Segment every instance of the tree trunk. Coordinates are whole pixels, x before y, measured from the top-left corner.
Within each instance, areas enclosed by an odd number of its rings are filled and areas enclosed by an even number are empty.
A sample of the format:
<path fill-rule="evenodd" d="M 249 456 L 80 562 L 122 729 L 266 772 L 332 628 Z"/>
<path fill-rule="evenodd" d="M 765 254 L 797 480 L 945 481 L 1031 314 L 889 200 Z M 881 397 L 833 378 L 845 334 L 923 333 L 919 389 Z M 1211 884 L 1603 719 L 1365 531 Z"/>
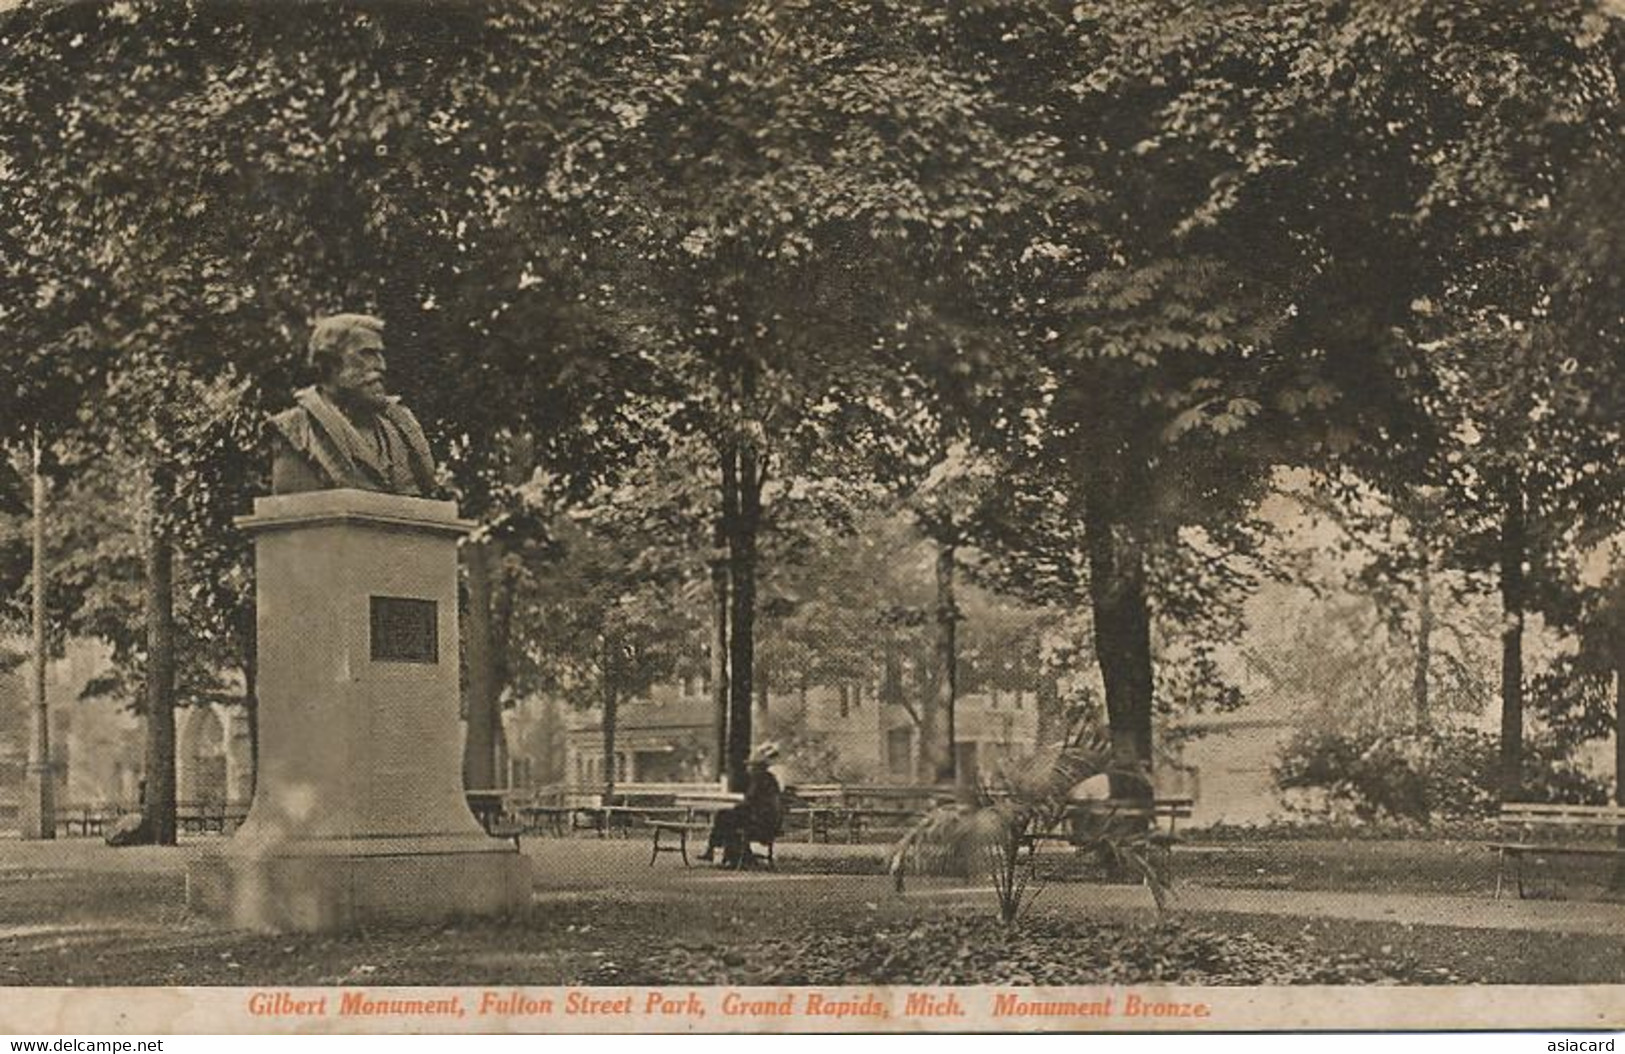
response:
<path fill-rule="evenodd" d="M 250 799 L 257 787 L 260 761 L 260 738 L 257 688 L 258 666 L 257 597 L 252 583 L 242 606 L 238 609 L 236 626 L 241 646 L 241 665 L 244 677 L 244 706 L 248 732 L 250 757 Z"/>
<path fill-rule="evenodd" d="M 877 700 L 882 705 L 901 705 L 903 698 L 903 682 L 902 661 L 896 643 L 889 643 L 884 651 L 882 678 Z"/>
<path fill-rule="evenodd" d="M 1037 683 L 1035 697 L 1037 729 L 1036 736 L 1038 747 L 1049 746 L 1064 738 L 1065 732 L 1060 704 L 1060 690 L 1058 679 L 1051 675 L 1041 675 Z"/>
<path fill-rule="evenodd" d="M 1615 804 L 1625 808 L 1625 659 L 1621 659 L 1616 668 L 1615 763 Z M 1625 857 L 1616 857 L 1612 879 L 1614 889 L 1625 890 Z M 1618 826 L 1615 830 L 1616 846 L 1625 851 L 1625 826 Z"/>
<path fill-rule="evenodd" d="M 728 778 L 730 789 L 742 792 L 745 787 L 747 763 L 752 744 L 752 723 L 755 593 L 757 557 L 757 535 L 760 519 L 761 480 L 757 452 L 749 440 L 741 440 L 737 447 L 737 484 L 738 508 L 728 528 L 730 597 Z"/>
<path fill-rule="evenodd" d="M 716 606 L 713 626 L 712 687 L 717 738 L 717 776 L 736 789 L 742 786 L 742 775 L 737 777 L 731 755 L 733 736 L 730 710 L 732 695 L 732 609 L 734 600 L 732 578 L 734 537 L 740 512 L 738 446 L 732 438 L 724 441 L 720 456 L 721 511 L 714 528 L 717 555 L 713 567 L 713 601 Z"/>
<path fill-rule="evenodd" d="M 468 676 L 463 771 L 465 789 L 488 790 L 498 788 L 500 775 L 495 769 L 500 714 L 493 627 L 492 570 L 500 561 L 500 552 L 495 541 L 469 541 L 464 547 L 467 582 L 468 611 L 466 639 Z"/>
<path fill-rule="evenodd" d="M 1085 509 L 1090 578 L 1089 584 L 1096 650 L 1105 690 L 1108 723 L 1116 767 L 1138 774 L 1138 778 L 1126 774 L 1113 777 L 1113 796 L 1144 799 L 1151 796 L 1153 678 L 1150 613 L 1145 591 L 1143 553 L 1116 516 L 1117 503 L 1110 487 L 1098 480 L 1091 482 L 1086 495 Z"/>
<path fill-rule="evenodd" d="M 506 750 L 506 732 L 501 720 L 503 694 L 511 683 L 511 642 L 513 638 L 513 618 L 517 587 L 513 578 L 506 571 L 506 545 L 499 542 L 494 544 L 487 561 L 493 574 L 491 634 L 489 644 L 491 658 L 490 665 L 497 719 L 495 726 L 498 740 Z"/>
<path fill-rule="evenodd" d="M 1431 640 L 1435 620 L 1433 606 L 1431 552 L 1424 549 L 1418 595 L 1418 625 L 1415 662 L 1413 673 L 1413 701 L 1414 721 L 1417 729 L 1428 729 L 1431 724 L 1431 708 L 1429 691 L 1431 667 Z"/>
<path fill-rule="evenodd" d="M 246 606 L 246 620 L 250 630 L 243 636 L 243 651 L 242 666 L 244 677 L 244 705 L 248 731 L 250 758 L 250 770 L 249 795 L 251 800 L 257 785 L 260 754 L 257 688 L 257 633 L 254 628 L 256 620 L 254 603 L 252 598 Z"/>
<path fill-rule="evenodd" d="M 929 665 L 922 664 L 917 670 L 916 682 L 923 688 L 919 697 L 919 711 L 917 716 L 918 740 L 916 751 L 916 782 L 923 784 L 935 783 L 939 766 L 939 700 L 942 694 L 938 684 L 941 674 L 941 666 L 934 653 Z"/>
<path fill-rule="evenodd" d="M 146 776 L 142 817 L 144 841 L 159 845 L 176 845 L 176 776 L 174 698 L 173 548 L 165 516 L 173 488 L 168 468 L 158 467 L 152 471 L 149 493 L 148 528 L 145 562 L 147 660 L 145 673 L 147 721 L 145 772 Z"/>
<path fill-rule="evenodd" d="M 728 671 L 728 618 L 730 604 L 727 561 L 720 556 L 711 562 L 712 608 L 712 630 L 710 654 L 710 688 L 713 710 L 713 750 L 710 762 L 710 778 L 718 781 L 727 773 L 729 682 Z"/>
<path fill-rule="evenodd" d="M 601 641 L 600 669 L 601 673 L 602 707 L 603 781 L 602 804 L 612 805 L 616 782 L 616 744 L 618 720 L 618 693 L 615 672 L 616 663 L 611 640 L 606 635 Z"/>
<path fill-rule="evenodd" d="M 20 815 L 20 835 L 26 839 L 55 839 L 55 773 L 50 744 L 49 706 L 46 690 L 46 675 L 49 658 L 47 632 L 47 586 L 45 570 L 47 482 L 43 470 L 43 457 L 40 436 L 36 429 L 33 439 L 32 510 L 31 538 L 32 542 L 32 722 L 26 765 L 26 787 Z"/>
<path fill-rule="evenodd" d="M 1507 489 L 1501 532 L 1500 586 L 1503 609 L 1501 688 L 1500 785 L 1502 801 L 1518 801 L 1522 794 L 1523 716 L 1523 670 L 1522 651 L 1526 598 L 1525 564 L 1527 543 L 1525 497 L 1521 486 L 1515 480 Z"/>
<path fill-rule="evenodd" d="M 932 746 L 935 756 L 931 782 L 953 782 L 956 776 L 955 709 L 957 693 L 957 624 L 959 616 L 955 593 L 955 547 L 952 543 L 937 541 L 935 578 L 936 586 L 935 693 L 935 705 L 940 733 Z"/>

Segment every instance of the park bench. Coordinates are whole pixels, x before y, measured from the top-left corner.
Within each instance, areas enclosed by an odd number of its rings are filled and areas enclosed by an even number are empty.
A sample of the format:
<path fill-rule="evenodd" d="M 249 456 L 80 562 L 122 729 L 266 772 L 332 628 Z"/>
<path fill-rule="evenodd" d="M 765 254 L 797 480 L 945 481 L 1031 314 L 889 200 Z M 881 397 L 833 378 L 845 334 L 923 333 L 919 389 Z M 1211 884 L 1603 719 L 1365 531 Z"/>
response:
<path fill-rule="evenodd" d="M 483 829 L 489 834 L 494 835 L 501 833 L 506 812 L 505 798 L 507 792 L 499 789 L 474 789 L 464 792 L 470 810 Z"/>
<path fill-rule="evenodd" d="M 1036 853 L 1044 842 L 1059 842 L 1082 849 L 1098 843 L 1102 832 L 1117 821 L 1138 821 L 1147 830 L 1146 843 L 1166 860 L 1179 839 L 1177 828 L 1180 820 L 1187 820 L 1193 815 L 1194 799 L 1181 798 L 1134 799 L 1112 798 L 1078 800 L 1068 805 L 1061 824 L 1049 830 L 1028 834 L 1024 842 L 1030 853 Z"/>
<path fill-rule="evenodd" d="M 1594 806 L 1542 803 L 1502 803 L 1498 820 L 1504 829 L 1517 829 L 1517 839 L 1492 842 L 1488 847 L 1500 857 L 1494 896 L 1500 898 L 1510 860 L 1519 896 L 1525 897 L 1524 859 L 1532 858 L 1538 863 L 1553 857 L 1572 857 L 1625 860 L 1625 846 L 1619 843 L 1617 832 L 1625 826 L 1625 806 Z M 1586 830 L 1609 831 L 1589 841 L 1578 840 L 1577 833 Z M 1568 837 L 1562 841 L 1537 837 L 1537 832 L 1552 832 Z"/>
<path fill-rule="evenodd" d="M 562 838 L 571 828 L 577 811 L 575 807 L 555 804 L 528 803 L 517 807 L 523 833 L 536 834 L 547 833 Z"/>
<path fill-rule="evenodd" d="M 604 839 L 613 835 L 627 837 L 638 826 L 651 818 L 683 816 L 685 811 L 674 803 L 676 798 L 670 795 L 652 796 L 630 796 L 614 795 L 608 803 L 577 804 L 557 807 L 544 807 L 536 811 L 555 824 L 555 829 L 562 833 L 567 822 L 569 831 L 586 830 Z"/>
<path fill-rule="evenodd" d="M 515 812 L 515 802 L 522 792 L 499 789 L 477 789 L 465 791 L 465 799 L 476 820 L 489 836 L 511 841 L 518 849 L 522 826 Z"/>
<path fill-rule="evenodd" d="M 791 812 L 804 820 L 810 841 L 828 840 L 833 830 L 844 829 L 848 843 L 859 842 L 866 834 L 881 830 L 901 832 L 939 806 L 954 801 L 954 788 L 936 785 L 821 784 L 796 787 L 797 806 Z"/>
<path fill-rule="evenodd" d="M 682 813 L 681 818 L 674 815 L 644 819 L 646 824 L 651 830 L 653 842 L 650 863 L 652 867 L 662 852 L 678 852 L 686 868 L 691 866 L 687 850 L 689 834 L 708 835 L 717 812 L 738 804 L 744 800 L 743 794 L 718 791 L 676 797 L 673 806 Z M 773 867 L 773 840 L 765 842 L 769 867 Z"/>
<path fill-rule="evenodd" d="M 130 807 L 114 804 L 95 803 L 67 805 L 57 808 L 56 819 L 57 827 L 65 837 L 82 836 L 99 836 L 104 834 L 107 826 L 129 811 Z"/>
<path fill-rule="evenodd" d="M 506 812 L 521 834 L 549 834 L 562 837 L 573 825 L 575 808 L 565 802 L 566 790 L 560 785 L 548 785 L 513 791 L 505 801 Z"/>
<path fill-rule="evenodd" d="M 235 830 L 247 818 L 248 804 L 213 801 L 183 801 L 176 803 L 176 827 L 179 832 L 196 834 L 213 833 L 226 834 Z M 104 835 L 110 826 L 124 816 L 139 813 L 139 806 L 112 804 L 76 804 L 58 807 L 56 825 L 65 837 Z"/>
<path fill-rule="evenodd" d="M 849 840 L 853 840 L 850 830 L 851 810 L 847 803 L 845 788 L 838 784 L 805 784 L 794 788 L 789 809 L 790 819 L 803 829 L 809 842 L 829 841 L 834 830 L 847 829 Z"/>
<path fill-rule="evenodd" d="M 860 785 L 849 788 L 850 817 L 848 821 L 849 841 L 857 842 L 870 833 L 885 832 L 890 835 L 899 835 L 940 807 L 953 804 L 957 799 L 956 788 L 946 785 Z"/>
<path fill-rule="evenodd" d="M 207 801 L 186 801 L 177 803 L 176 821 L 179 831 L 191 833 L 215 833 L 224 834 L 236 828 L 246 816 L 246 805 L 211 800 Z"/>
<path fill-rule="evenodd" d="M 710 784 L 666 782 L 631 782 L 618 784 L 607 797 L 602 790 L 578 786 L 550 788 L 548 801 L 525 810 L 538 823 L 546 823 L 552 831 L 562 834 L 585 830 L 602 838 L 614 835 L 628 836 L 648 819 L 680 817 L 687 811 L 675 804 L 679 796 L 704 792 Z"/>

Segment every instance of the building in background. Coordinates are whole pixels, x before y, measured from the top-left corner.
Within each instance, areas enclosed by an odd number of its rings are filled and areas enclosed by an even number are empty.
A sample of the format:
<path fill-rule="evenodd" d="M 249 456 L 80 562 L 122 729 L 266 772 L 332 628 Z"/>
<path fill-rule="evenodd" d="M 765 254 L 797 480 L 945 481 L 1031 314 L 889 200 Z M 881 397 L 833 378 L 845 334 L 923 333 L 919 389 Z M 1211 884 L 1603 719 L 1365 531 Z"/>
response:
<path fill-rule="evenodd" d="M 139 802 L 145 761 L 145 720 L 120 701 L 105 697 L 83 698 L 85 686 L 108 671 L 109 649 L 96 642 L 76 640 L 68 644 L 64 656 L 47 666 L 47 697 L 51 715 L 51 754 L 57 777 L 56 803 L 60 814 L 74 807 L 117 805 L 133 807 Z M 176 708 L 177 801 L 192 803 L 247 803 L 253 788 L 252 745 L 245 708 L 222 702 L 208 702 Z M 27 661 L 0 674 L 0 821 L 14 826 L 27 750 L 31 698 L 30 671 Z"/>
<path fill-rule="evenodd" d="M 780 769 L 788 782 L 916 782 L 920 738 L 915 717 L 905 705 L 880 702 L 874 687 L 854 684 L 768 694 L 766 709 L 758 709 L 753 717 L 757 741 L 773 740 L 782 746 Z M 618 713 L 614 765 L 616 782 L 707 782 L 715 745 L 712 701 L 701 683 L 658 685 L 647 697 L 623 702 Z M 1031 752 L 1037 739 L 1037 713 L 1032 693 L 992 692 L 962 696 L 956 704 L 955 745 L 961 777 L 973 779 L 978 767 L 1003 757 Z M 564 783 L 587 788 L 602 783 L 606 771 L 600 710 L 571 713 L 565 718 Z"/>

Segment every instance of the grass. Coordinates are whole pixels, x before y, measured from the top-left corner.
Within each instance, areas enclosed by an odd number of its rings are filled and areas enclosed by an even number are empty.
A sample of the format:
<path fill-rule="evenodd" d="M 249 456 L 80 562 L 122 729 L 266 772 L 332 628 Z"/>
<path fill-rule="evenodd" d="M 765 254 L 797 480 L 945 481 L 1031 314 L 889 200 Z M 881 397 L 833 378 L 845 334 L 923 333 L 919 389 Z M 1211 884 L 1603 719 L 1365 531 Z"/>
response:
<path fill-rule="evenodd" d="M 1242 842 L 1229 838 L 1215 841 L 1197 833 L 1172 852 L 1172 876 L 1176 882 L 1239 890 L 1353 891 L 1392 894 L 1431 894 L 1493 897 L 1500 863 L 1483 840 L 1455 836 L 1405 840 L 1339 836 L 1299 837 L 1280 842 Z M 1608 889 L 1611 862 L 1570 858 L 1546 866 L 1530 863 L 1526 872 L 1535 897 L 1580 893 L 1587 899 L 1618 900 L 1621 895 Z M 885 871 L 884 846 L 873 846 L 843 857 L 786 860 L 783 869 L 799 873 L 877 875 Z M 1091 858 L 1059 848 L 1040 860 L 1043 874 L 1061 880 L 1097 880 L 1101 874 Z"/>
<path fill-rule="evenodd" d="M 1177 925 L 1158 927 L 1144 908 L 1086 906 L 1084 885 L 1056 882 L 1046 890 L 1034 915 L 1012 934 L 993 922 L 991 901 L 890 895 L 886 881 L 871 874 L 806 875 L 809 870 L 855 871 L 854 856 L 797 858 L 789 846 L 782 874 L 735 878 L 696 871 L 680 879 L 670 866 L 614 873 L 583 867 L 566 888 L 543 894 L 528 919 L 326 935 L 259 936 L 221 931 L 184 911 L 184 881 L 174 868 L 7 869 L 0 855 L 0 985 L 553 985 L 632 983 L 928 983 L 1126 983 L 1179 980 L 1207 983 L 1625 983 L 1625 936 L 1288 917 L 1252 911 L 1179 911 Z M 1384 843 L 1304 840 L 1258 852 L 1179 853 L 1180 881 L 1267 892 L 1283 888 L 1489 897 L 1494 859 L 1476 842 Z M 588 848 L 560 841 L 537 850 L 554 861 Z M 610 848 L 645 861 L 638 844 Z"/>
<path fill-rule="evenodd" d="M 1310 920 L 1238 913 L 1215 913 L 1203 916 L 1203 925 L 1222 930 L 1240 929 L 1270 941 L 1298 941 L 1339 954 L 1379 960 L 1403 956 L 1415 962 L 1420 972 L 1456 979 L 1455 983 L 1527 985 L 1625 984 L 1625 940 L 1611 936 L 1530 931 L 1507 931 L 1324 919 Z"/>

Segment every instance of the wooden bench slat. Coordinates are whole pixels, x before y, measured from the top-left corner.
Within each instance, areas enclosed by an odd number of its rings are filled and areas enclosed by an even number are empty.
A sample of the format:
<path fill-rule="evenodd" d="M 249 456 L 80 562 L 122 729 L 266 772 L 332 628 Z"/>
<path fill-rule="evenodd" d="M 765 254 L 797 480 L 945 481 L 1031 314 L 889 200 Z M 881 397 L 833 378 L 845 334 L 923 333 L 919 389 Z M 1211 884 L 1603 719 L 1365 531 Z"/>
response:
<path fill-rule="evenodd" d="M 1537 830 L 1574 832 L 1573 837 L 1583 830 L 1625 827 L 1625 805 L 1580 805 L 1564 803 L 1506 802 L 1501 805 L 1497 819 L 1504 828 L 1514 828 L 1521 832 L 1519 841 L 1492 842 L 1486 847 L 1500 855 L 1502 871 L 1497 875 L 1496 896 L 1500 895 L 1506 864 L 1509 859 L 1515 862 L 1518 892 L 1521 898 L 1525 892 L 1521 862 L 1526 858 L 1570 856 L 1574 857 L 1625 858 L 1625 846 L 1571 841 L 1544 841 L 1528 837 Z"/>
<path fill-rule="evenodd" d="M 1540 843 L 1524 842 L 1520 843 L 1489 843 L 1489 848 L 1500 852 L 1529 854 L 1625 856 L 1625 847 L 1600 845 L 1586 845 L 1571 843 L 1546 844 Z"/>
<path fill-rule="evenodd" d="M 1502 820 L 1569 819 L 1608 823 L 1625 822 L 1625 806 L 1591 806 L 1542 803 L 1503 804 L 1499 813 Z"/>

